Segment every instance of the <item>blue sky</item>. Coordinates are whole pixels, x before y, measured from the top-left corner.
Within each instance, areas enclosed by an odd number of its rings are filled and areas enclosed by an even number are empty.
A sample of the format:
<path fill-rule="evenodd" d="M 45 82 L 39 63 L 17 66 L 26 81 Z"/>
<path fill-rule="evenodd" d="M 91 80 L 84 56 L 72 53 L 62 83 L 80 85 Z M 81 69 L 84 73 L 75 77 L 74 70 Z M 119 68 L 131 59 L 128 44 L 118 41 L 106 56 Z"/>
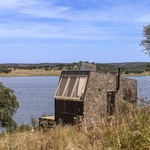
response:
<path fill-rule="evenodd" d="M 0 0 L 0 63 L 32 63 L 55 62 L 72 62 L 85 61 L 102 63 L 121 62 L 149 62 L 150 58 L 140 50 L 144 47 L 139 46 L 142 37 L 143 27 L 150 23 L 150 0 L 75 0 Z"/>

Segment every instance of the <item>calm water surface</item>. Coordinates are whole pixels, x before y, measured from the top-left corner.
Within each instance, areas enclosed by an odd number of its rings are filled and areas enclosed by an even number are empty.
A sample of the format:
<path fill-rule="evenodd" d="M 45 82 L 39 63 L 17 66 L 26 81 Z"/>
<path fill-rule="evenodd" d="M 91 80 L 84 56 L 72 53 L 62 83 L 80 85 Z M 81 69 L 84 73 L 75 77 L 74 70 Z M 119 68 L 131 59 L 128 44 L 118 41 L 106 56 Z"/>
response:
<path fill-rule="evenodd" d="M 19 124 L 23 124 L 22 123 L 26 124 L 30 124 L 32 115 L 35 119 L 36 119 L 40 118 L 38 117 L 44 114 L 47 115 L 53 115 L 54 113 L 54 94 L 57 87 L 58 82 L 59 78 L 58 76 L 35 76 L 33 77 L 0 77 L 0 82 L 3 82 L 3 85 L 8 87 L 14 90 L 16 96 L 19 103 L 19 108 L 14 116 L 14 120 Z"/>
<path fill-rule="evenodd" d="M 137 80 L 137 94 L 138 98 L 143 98 L 146 100 L 144 101 L 149 101 L 150 99 L 150 76 L 143 76 L 139 77 L 128 77 L 136 80 Z"/>
<path fill-rule="evenodd" d="M 33 117 L 38 120 L 39 116 L 44 115 L 42 114 L 49 115 L 53 115 L 54 113 L 54 96 L 57 86 L 59 78 L 58 76 L 35 76 L 31 77 L 0 77 L 0 82 L 3 82 L 3 85 L 10 88 L 14 90 L 16 96 L 20 106 L 17 112 L 14 116 L 14 120 L 19 124 L 30 124 L 31 122 L 31 117 Z M 150 100 L 150 76 L 145 76 L 141 77 L 129 77 L 135 79 L 138 81 L 138 97 L 144 97 L 147 101 Z"/>

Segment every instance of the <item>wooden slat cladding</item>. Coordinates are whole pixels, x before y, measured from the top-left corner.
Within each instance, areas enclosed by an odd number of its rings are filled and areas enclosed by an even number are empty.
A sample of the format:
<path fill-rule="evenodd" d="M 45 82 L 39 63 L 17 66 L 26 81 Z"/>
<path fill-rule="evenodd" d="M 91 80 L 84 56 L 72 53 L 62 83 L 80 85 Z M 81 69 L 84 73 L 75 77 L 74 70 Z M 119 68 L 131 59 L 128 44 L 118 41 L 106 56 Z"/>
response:
<path fill-rule="evenodd" d="M 67 124 L 72 124 L 74 122 L 73 118 L 77 116 L 82 116 L 83 114 L 83 102 L 73 101 L 59 100 L 55 100 L 55 120 L 57 124 L 60 120 L 61 118 L 62 123 Z"/>
<path fill-rule="evenodd" d="M 62 71 L 57 89 L 54 97 L 55 99 L 55 119 L 56 123 L 60 122 L 60 120 L 61 120 L 63 124 L 73 124 L 74 122 L 74 117 L 79 116 L 83 116 L 83 102 L 86 91 L 86 87 L 88 83 L 88 79 L 90 74 L 90 71 Z M 63 78 L 66 79 L 63 83 Z M 62 82 L 62 86 L 61 84 Z"/>

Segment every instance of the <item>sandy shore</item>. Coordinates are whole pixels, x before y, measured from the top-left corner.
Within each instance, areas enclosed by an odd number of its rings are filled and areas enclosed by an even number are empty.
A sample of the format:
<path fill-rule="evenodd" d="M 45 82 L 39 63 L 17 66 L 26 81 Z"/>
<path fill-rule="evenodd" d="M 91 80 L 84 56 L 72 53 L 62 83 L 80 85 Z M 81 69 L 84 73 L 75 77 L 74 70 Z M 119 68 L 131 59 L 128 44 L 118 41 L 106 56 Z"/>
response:
<path fill-rule="evenodd" d="M 50 70 L 46 71 L 48 70 L 38 69 L 34 69 L 30 70 L 24 69 L 17 69 L 13 70 L 9 73 L 8 74 L 4 73 L 0 73 L 0 76 L 58 76 L 62 73 L 61 72 L 60 70 Z M 141 74 L 122 74 L 122 76 L 150 76 L 150 72 L 145 72 Z"/>
<path fill-rule="evenodd" d="M 30 70 L 24 69 L 16 69 L 14 70 L 13 70 L 9 73 L 8 74 L 4 73 L 0 73 L 0 76 L 59 76 L 61 72 L 62 71 L 56 70 L 48 70 L 50 71 L 39 69 L 34 69 Z"/>
<path fill-rule="evenodd" d="M 136 74 L 130 73 L 132 74 L 122 74 L 122 76 L 150 76 L 150 72 L 143 72 L 145 73 Z"/>

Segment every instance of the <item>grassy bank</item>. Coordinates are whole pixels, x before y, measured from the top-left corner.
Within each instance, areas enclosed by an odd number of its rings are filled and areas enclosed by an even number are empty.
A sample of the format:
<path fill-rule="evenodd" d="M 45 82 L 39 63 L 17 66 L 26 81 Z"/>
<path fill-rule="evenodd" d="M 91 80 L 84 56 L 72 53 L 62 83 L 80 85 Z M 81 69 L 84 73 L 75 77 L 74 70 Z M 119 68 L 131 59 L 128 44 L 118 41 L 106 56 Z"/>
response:
<path fill-rule="evenodd" d="M 0 139 L 0 149 L 3 150 L 9 149 L 14 150 L 51 150 L 49 149 L 56 150 L 113 150 L 121 150 L 119 149 L 128 150 L 149 150 L 150 148 L 150 109 L 148 106 L 140 107 L 134 106 L 130 104 L 125 104 L 121 112 L 117 112 L 117 114 L 109 120 L 105 120 L 103 119 L 99 120 L 99 125 L 93 125 L 93 128 L 89 129 L 90 130 L 85 130 L 85 128 L 78 125 L 74 126 L 57 126 L 45 132 L 36 130 L 34 132 L 28 131 L 15 131 L 11 134 L 9 133 L 5 133 L 1 134 Z"/>

